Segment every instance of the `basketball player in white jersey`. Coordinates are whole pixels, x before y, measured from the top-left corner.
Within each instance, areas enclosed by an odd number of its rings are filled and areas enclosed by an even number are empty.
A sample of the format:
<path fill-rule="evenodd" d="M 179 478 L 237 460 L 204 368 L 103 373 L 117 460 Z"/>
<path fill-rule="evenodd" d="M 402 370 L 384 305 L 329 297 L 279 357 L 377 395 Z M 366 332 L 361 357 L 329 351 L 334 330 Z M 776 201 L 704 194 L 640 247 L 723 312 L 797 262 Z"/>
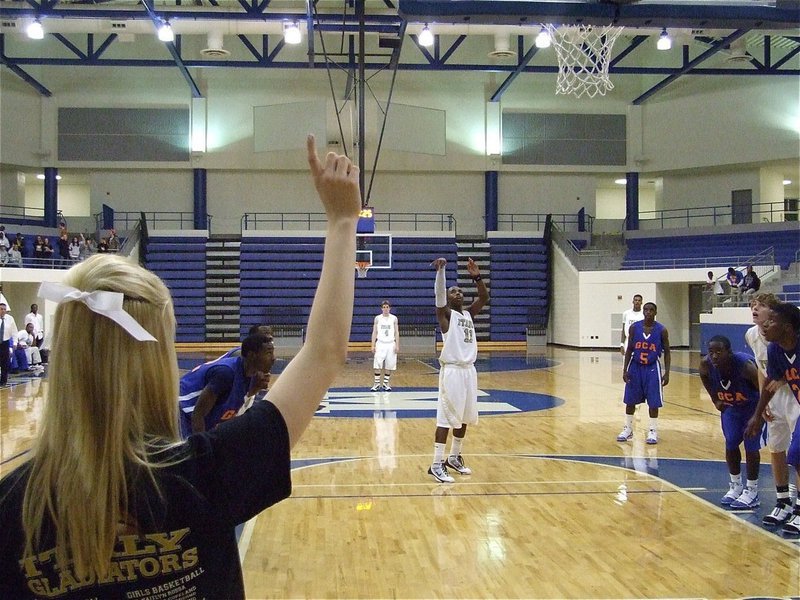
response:
<path fill-rule="evenodd" d="M 627 338 L 630 327 L 633 323 L 640 321 L 644 319 L 644 314 L 642 310 L 643 297 L 639 294 L 633 295 L 632 304 L 632 309 L 628 309 L 623 312 L 621 338 L 620 351 L 624 356 L 627 348 Z"/>
<path fill-rule="evenodd" d="M 374 371 L 374 384 L 370 391 L 391 391 L 390 381 L 391 373 L 396 370 L 397 358 L 399 351 L 399 330 L 397 317 L 390 313 L 391 305 L 388 300 L 383 300 L 381 304 L 382 312 L 374 318 L 372 337 L 372 351 L 374 355 L 373 367 Z"/>
<path fill-rule="evenodd" d="M 438 258 L 431 264 L 436 268 L 435 291 L 436 311 L 443 338 L 443 345 L 439 360 L 440 364 L 434 455 L 432 464 L 428 471 L 439 483 L 454 483 L 454 478 L 448 474 L 447 465 L 463 475 L 469 475 L 473 471 L 464 465 L 461 453 L 467 425 L 477 423 L 478 418 L 477 401 L 477 375 L 474 365 L 477 355 L 477 344 L 473 320 L 489 299 L 489 294 L 478 267 L 471 257 L 466 267 L 477 288 L 478 296 L 468 308 L 463 308 L 463 292 L 457 285 L 446 289 L 445 258 Z M 445 463 L 444 455 L 449 429 L 453 429 L 453 440 L 450 453 Z"/>
<path fill-rule="evenodd" d="M 765 413 L 767 424 L 767 445 L 770 451 L 773 475 L 777 493 L 777 503 L 772 512 L 763 517 L 762 523 L 767 526 L 778 526 L 792 518 L 792 507 L 789 488 L 790 475 L 787 463 L 787 452 L 795 426 L 800 416 L 800 405 L 795 399 L 788 385 L 784 383 L 776 392 L 767 406 Z M 770 316 L 771 309 L 780 302 L 773 294 L 757 294 L 751 303 L 754 326 L 745 333 L 746 342 L 753 352 L 758 366 L 760 388 L 763 388 L 766 377 L 767 355 L 767 341 L 764 336 L 764 327 Z"/>

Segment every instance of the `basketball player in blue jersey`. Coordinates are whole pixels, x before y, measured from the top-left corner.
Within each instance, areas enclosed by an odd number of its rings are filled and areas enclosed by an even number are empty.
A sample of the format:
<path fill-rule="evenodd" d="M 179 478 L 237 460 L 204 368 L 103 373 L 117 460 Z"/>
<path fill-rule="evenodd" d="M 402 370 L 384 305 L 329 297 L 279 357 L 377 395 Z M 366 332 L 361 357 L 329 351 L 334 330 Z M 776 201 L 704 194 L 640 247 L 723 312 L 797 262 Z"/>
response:
<path fill-rule="evenodd" d="M 757 435 L 763 423 L 765 409 L 776 392 L 785 382 L 795 398 L 800 403 L 800 308 L 787 303 L 779 303 L 771 309 L 770 315 L 764 327 L 764 336 L 769 343 L 767 350 L 767 375 L 755 413 L 748 424 L 747 435 L 753 436 Z M 797 421 L 787 453 L 787 463 L 793 466 L 797 473 L 797 484 L 800 489 L 800 420 Z M 782 533 L 792 536 L 800 536 L 800 497 L 795 502 L 791 518 L 783 524 Z"/>
<path fill-rule="evenodd" d="M 730 477 L 729 491 L 721 498 L 720 503 L 733 509 L 751 509 L 759 507 L 758 482 L 762 436 L 745 437 L 745 431 L 749 421 L 755 413 L 759 397 L 758 370 L 754 361 L 748 354 L 731 351 L 730 339 L 719 335 L 709 339 L 707 356 L 701 361 L 699 368 L 700 378 L 712 401 L 721 415 L 721 425 L 725 440 L 725 455 Z M 746 487 L 742 486 L 740 446 L 743 442 L 745 450 L 747 478 Z"/>
<path fill-rule="evenodd" d="M 181 435 L 185 438 L 191 434 L 211 430 L 219 423 L 237 416 L 241 410 L 258 392 L 267 388 L 269 381 L 269 372 L 274 362 L 274 347 L 270 339 L 261 334 L 249 335 L 243 342 L 241 357 L 224 357 L 202 364 L 183 376 L 180 381 L 180 394 L 179 398 Z"/>
<path fill-rule="evenodd" d="M 477 288 L 478 296 L 467 308 L 463 307 L 463 291 L 457 285 L 446 289 L 445 258 L 438 258 L 431 264 L 436 268 L 435 291 L 436 312 L 443 338 L 443 345 L 440 358 L 439 387 L 433 462 L 427 472 L 440 483 L 453 483 L 454 479 L 447 471 L 447 465 L 462 475 L 469 475 L 473 471 L 464 465 L 461 452 L 468 424 L 476 424 L 478 419 L 477 400 L 477 375 L 474 365 L 477 355 L 477 343 L 473 320 L 489 299 L 489 294 L 478 267 L 472 258 L 468 260 L 467 269 Z M 453 440 L 450 453 L 445 464 L 444 455 L 449 429 L 453 429 Z"/>
<path fill-rule="evenodd" d="M 623 442 L 633 438 L 633 419 L 637 405 L 646 401 L 649 408 L 650 423 L 646 443 L 651 445 L 658 444 L 657 423 L 659 409 L 663 404 L 662 388 L 668 384 L 671 359 L 668 331 L 663 325 L 655 321 L 657 307 L 652 301 L 643 305 L 644 319 L 631 325 L 628 336 L 628 345 L 625 353 L 623 375 L 625 386 L 624 398 L 626 417 L 625 424 L 616 441 Z M 659 359 L 663 353 L 664 359 L 663 373 Z"/>

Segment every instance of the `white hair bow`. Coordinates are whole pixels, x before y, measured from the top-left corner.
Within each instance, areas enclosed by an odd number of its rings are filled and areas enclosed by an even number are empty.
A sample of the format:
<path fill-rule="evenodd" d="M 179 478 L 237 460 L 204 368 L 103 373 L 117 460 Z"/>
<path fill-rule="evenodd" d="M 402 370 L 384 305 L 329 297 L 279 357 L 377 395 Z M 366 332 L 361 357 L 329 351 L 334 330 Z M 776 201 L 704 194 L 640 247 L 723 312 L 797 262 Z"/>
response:
<path fill-rule="evenodd" d="M 139 341 L 158 341 L 146 330 L 128 313 L 123 308 L 123 301 L 124 297 L 123 293 L 98 290 L 89 293 L 63 284 L 51 282 L 43 282 L 40 286 L 38 296 L 58 303 L 76 301 L 82 302 L 93 312 L 111 319 L 123 328 L 133 337 Z"/>

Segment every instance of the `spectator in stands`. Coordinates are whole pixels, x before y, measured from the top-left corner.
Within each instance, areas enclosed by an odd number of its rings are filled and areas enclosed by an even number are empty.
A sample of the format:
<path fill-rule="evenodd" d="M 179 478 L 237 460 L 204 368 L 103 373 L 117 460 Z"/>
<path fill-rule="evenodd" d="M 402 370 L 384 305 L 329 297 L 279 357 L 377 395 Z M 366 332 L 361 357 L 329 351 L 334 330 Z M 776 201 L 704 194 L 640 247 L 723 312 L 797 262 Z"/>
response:
<path fill-rule="evenodd" d="M 33 253 L 33 257 L 35 260 L 35 266 L 42 266 L 43 262 L 46 257 L 44 249 L 44 239 L 41 235 L 37 236 L 34 244 Z"/>
<path fill-rule="evenodd" d="M 55 254 L 54 249 L 51 245 L 48 237 L 45 237 L 43 241 L 43 246 L 42 251 L 46 266 L 52 267 Z"/>
<path fill-rule="evenodd" d="M 738 299 L 741 293 L 741 288 L 743 283 L 744 277 L 743 273 L 733 267 L 729 267 L 727 272 L 726 279 L 727 283 L 729 284 L 731 296 Z"/>
<path fill-rule="evenodd" d="M 700 378 L 714 405 L 721 414 L 721 425 L 725 441 L 725 457 L 730 477 L 729 489 L 719 502 L 735 510 L 753 509 L 759 506 L 758 484 L 762 436 L 745 437 L 745 429 L 755 411 L 759 396 L 758 370 L 753 359 L 749 354 L 731 351 L 731 342 L 726 336 L 716 335 L 709 340 L 707 356 L 701 361 L 698 369 Z M 741 462 L 742 457 L 740 447 L 744 444 L 746 463 L 746 484 L 742 483 Z"/>
<path fill-rule="evenodd" d="M 23 255 L 20 246 L 16 240 L 12 245 L 9 253 L 8 266 L 22 267 Z"/>
<path fill-rule="evenodd" d="M 107 241 L 108 245 L 108 252 L 118 252 L 120 248 L 120 241 L 116 234 L 115 229 L 111 229 L 110 234 Z"/>
<path fill-rule="evenodd" d="M 381 304 L 381 313 L 374 318 L 371 340 L 371 350 L 374 356 L 373 360 L 374 380 L 371 391 L 391 391 L 390 380 L 392 372 L 396 370 L 397 358 L 399 351 L 399 327 L 397 317 L 390 312 L 392 306 L 388 300 L 383 300 Z"/>
<path fill-rule="evenodd" d="M 756 293 L 760 288 L 761 283 L 760 279 L 753 269 L 752 265 L 747 265 L 741 288 L 742 293 L 745 295 L 751 295 Z"/>
<path fill-rule="evenodd" d="M 96 248 L 94 240 L 91 236 L 86 237 L 81 233 L 81 245 L 80 249 L 79 258 L 82 261 L 96 253 Z"/>
<path fill-rule="evenodd" d="M 33 328 L 34 344 L 37 348 L 41 348 L 44 337 L 43 321 L 43 317 L 38 310 L 38 304 L 33 303 L 30 307 L 31 312 L 27 314 L 24 320 L 24 325 L 32 324 Z"/>
<path fill-rule="evenodd" d="M 345 364 L 353 307 L 353 259 L 360 202 L 357 169 L 346 157 L 328 153 L 323 164 L 316 156 L 313 136 L 309 136 L 309 165 L 329 222 L 318 289 L 312 306 L 305 343 L 270 391 L 268 401 L 258 403 L 241 417 L 219 426 L 213 434 L 194 435 L 188 443 L 180 443 L 175 403 L 179 372 L 174 349 L 175 321 L 168 289 L 156 276 L 130 261 L 113 256 L 95 258 L 74 267 L 66 276 L 67 289 L 50 284 L 44 290 L 58 306 L 56 317 L 60 325 L 52 346 L 58 359 L 51 370 L 40 435 L 22 466 L 0 480 L 0 522 L 3 540 L 0 550 L 0 597 L 23 598 L 45 588 L 49 594 L 57 582 L 86 597 L 123 598 L 153 597 L 155 589 L 170 590 L 184 580 L 197 598 L 245 598 L 245 593 L 234 528 L 291 494 L 291 452 L 307 427 L 323 395 Z M 123 306 L 110 313 L 87 301 L 90 294 L 121 302 Z M 88 347 L 99 338 L 109 355 L 97 356 L 71 349 Z M 157 545 L 164 554 L 155 558 L 145 557 L 139 541 Z M 107 356 L 122 356 L 130 368 L 122 368 Z M 147 572 L 133 567 L 141 563 L 152 567 Z"/>
<path fill-rule="evenodd" d="M 58 265 L 62 267 L 68 267 L 71 263 L 69 245 L 69 239 L 67 233 L 63 232 L 57 241 L 58 253 L 59 258 Z"/>
<path fill-rule="evenodd" d="M 27 250 L 25 243 L 25 239 L 22 233 L 17 233 L 14 241 L 11 245 L 17 244 L 19 248 L 21 255 L 25 258 Z"/>
<path fill-rule="evenodd" d="M 718 304 L 719 297 L 725 294 L 724 290 L 720 281 L 715 279 L 712 271 L 708 271 L 707 276 L 707 280 L 705 285 L 704 294 L 706 301 L 707 309 L 709 310 Z"/>
<path fill-rule="evenodd" d="M 81 242 L 77 236 L 73 236 L 68 248 L 70 262 L 74 264 L 78 262 L 80 258 Z"/>
<path fill-rule="evenodd" d="M 28 323 L 24 330 L 19 331 L 16 337 L 16 351 L 24 356 L 25 362 L 27 362 L 27 367 L 19 367 L 26 368 L 33 371 L 40 372 L 44 370 L 41 355 L 39 349 L 35 344 L 33 331 L 34 327 L 32 323 Z M 22 364 L 20 358 L 18 354 L 18 364 Z"/>
<path fill-rule="evenodd" d="M 11 245 L 10 241 L 7 236 L 6 236 L 4 231 L 0 231 L 0 246 L 1 246 L 5 247 L 6 251 L 11 248 L 10 247 Z"/>
<path fill-rule="evenodd" d="M 97 252 L 100 253 L 108 253 L 109 251 L 108 241 L 106 237 L 102 237 L 100 241 L 97 245 Z"/>
<path fill-rule="evenodd" d="M 4 245 L 0 245 L 0 266 L 6 266 L 9 260 L 9 253 L 5 246 Z"/>

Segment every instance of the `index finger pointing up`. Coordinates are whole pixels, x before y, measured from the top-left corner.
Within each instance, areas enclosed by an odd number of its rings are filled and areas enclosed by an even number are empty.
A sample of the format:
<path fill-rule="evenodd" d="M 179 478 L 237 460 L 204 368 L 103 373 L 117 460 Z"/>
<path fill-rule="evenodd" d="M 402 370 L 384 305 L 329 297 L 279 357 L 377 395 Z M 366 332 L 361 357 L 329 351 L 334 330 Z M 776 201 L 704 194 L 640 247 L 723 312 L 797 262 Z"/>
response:
<path fill-rule="evenodd" d="M 307 159 L 313 175 L 315 175 L 323 169 L 318 157 L 315 142 L 315 137 L 312 133 L 307 136 Z"/>

